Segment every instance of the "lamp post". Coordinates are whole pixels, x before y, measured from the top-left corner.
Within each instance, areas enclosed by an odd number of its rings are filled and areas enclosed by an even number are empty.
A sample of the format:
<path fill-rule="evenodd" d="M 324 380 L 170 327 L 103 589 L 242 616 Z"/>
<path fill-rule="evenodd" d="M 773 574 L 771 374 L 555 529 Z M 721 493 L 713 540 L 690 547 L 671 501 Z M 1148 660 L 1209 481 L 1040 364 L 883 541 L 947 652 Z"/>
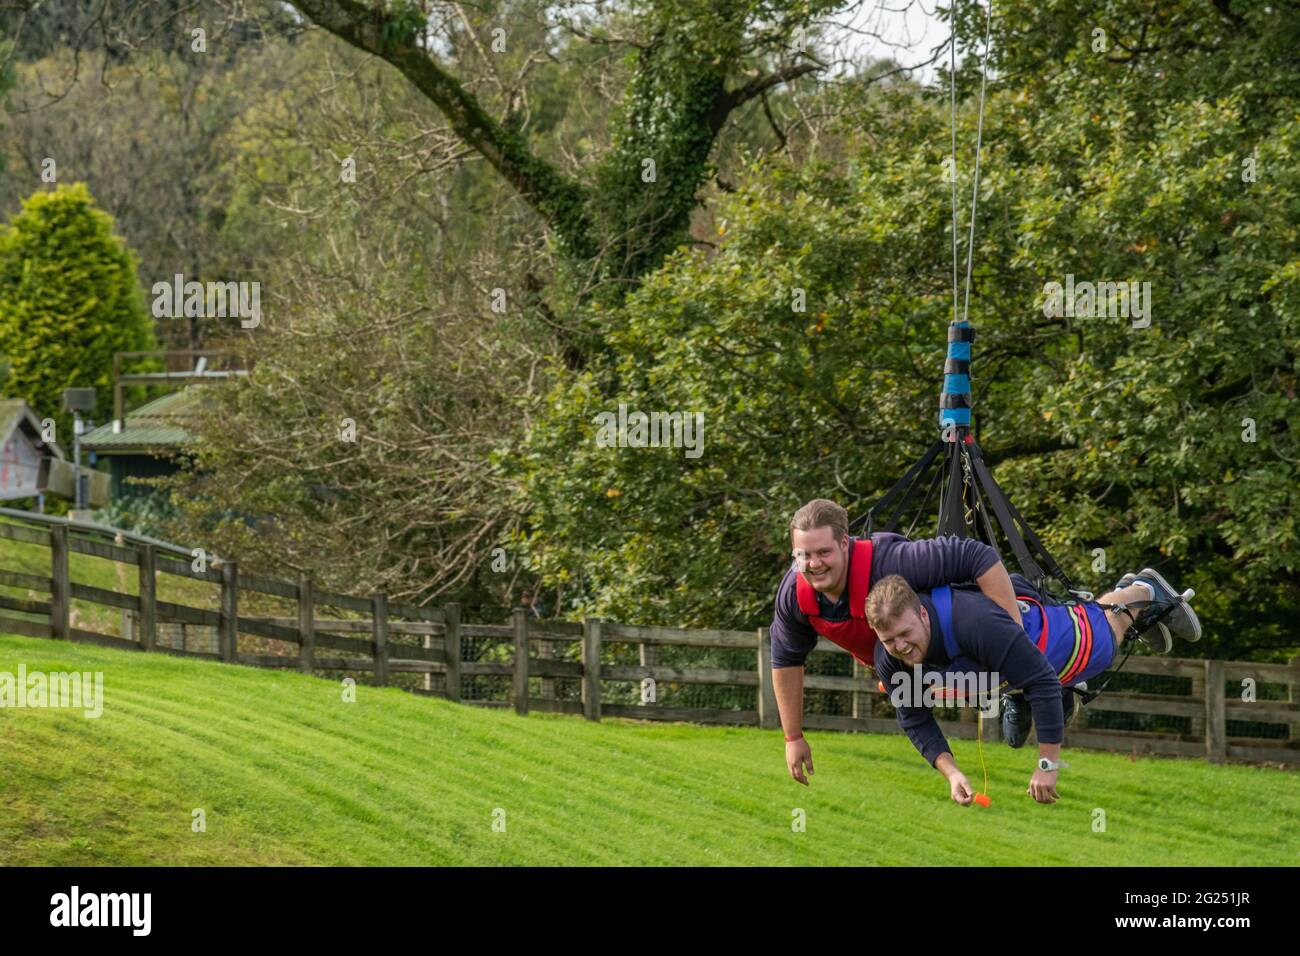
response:
<path fill-rule="evenodd" d="M 85 430 L 86 424 L 80 413 L 93 410 L 95 406 L 95 388 L 67 388 L 62 393 L 64 409 L 74 415 L 74 439 L 75 499 L 74 508 L 77 513 L 85 509 L 88 496 L 86 483 L 89 477 L 82 472 L 80 453 L 80 439 Z"/>

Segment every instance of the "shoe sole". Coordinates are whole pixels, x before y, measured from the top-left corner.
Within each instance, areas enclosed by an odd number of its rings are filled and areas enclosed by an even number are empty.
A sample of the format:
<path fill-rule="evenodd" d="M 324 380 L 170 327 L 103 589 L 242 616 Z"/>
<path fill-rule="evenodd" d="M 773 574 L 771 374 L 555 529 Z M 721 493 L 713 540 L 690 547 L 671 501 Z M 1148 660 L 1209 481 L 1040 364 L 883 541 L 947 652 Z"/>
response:
<path fill-rule="evenodd" d="M 1172 648 L 1173 643 L 1171 634 L 1163 622 L 1158 622 L 1155 629 L 1148 630 L 1139 636 L 1138 640 L 1159 654 L 1168 653 Z M 1161 642 L 1158 646 L 1155 642 L 1158 637 Z"/>
<path fill-rule="evenodd" d="M 1186 627 L 1175 624 L 1174 630 L 1184 639 L 1190 642 L 1198 642 L 1202 636 L 1202 630 L 1199 619 L 1189 603 L 1180 599 L 1180 592 L 1175 591 L 1157 571 L 1145 567 L 1138 576 L 1153 581 L 1166 592 L 1170 599 L 1178 601 L 1178 606 L 1168 615 L 1169 619 L 1181 622 Z"/>

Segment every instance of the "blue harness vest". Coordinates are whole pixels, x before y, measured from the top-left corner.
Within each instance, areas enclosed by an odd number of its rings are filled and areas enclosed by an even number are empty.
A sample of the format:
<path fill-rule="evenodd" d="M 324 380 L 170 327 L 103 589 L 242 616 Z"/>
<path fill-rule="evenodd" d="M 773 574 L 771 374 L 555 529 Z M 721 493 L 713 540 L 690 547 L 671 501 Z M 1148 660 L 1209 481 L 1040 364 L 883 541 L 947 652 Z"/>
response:
<path fill-rule="evenodd" d="M 1022 615 L 1022 623 L 1031 642 L 1044 654 L 1063 685 L 1069 686 L 1097 675 L 1112 663 L 1113 649 L 1109 626 L 1104 613 L 1097 605 L 1044 605 L 1032 597 L 1017 595 L 1018 600 L 1032 604 L 1029 611 Z M 949 662 L 942 672 L 975 671 L 983 669 L 976 663 L 962 656 L 954 635 L 951 588 L 945 585 L 931 589 L 930 596 L 935 609 Z"/>
<path fill-rule="evenodd" d="M 931 589 L 930 596 L 935 608 L 945 650 L 949 659 L 948 665 L 943 669 L 944 673 L 963 671 L 967 672 L 978 670 L 979 666 L 968 658 L 962 657 L 955 638 L 953 623 L 951 587 L 945 585 Z"/>

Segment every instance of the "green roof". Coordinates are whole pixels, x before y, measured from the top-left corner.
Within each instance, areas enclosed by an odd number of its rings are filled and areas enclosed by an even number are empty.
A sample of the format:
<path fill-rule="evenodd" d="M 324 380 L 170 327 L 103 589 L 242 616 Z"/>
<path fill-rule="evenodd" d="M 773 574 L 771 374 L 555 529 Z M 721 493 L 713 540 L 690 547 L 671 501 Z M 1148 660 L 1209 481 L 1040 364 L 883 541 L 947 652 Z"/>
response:
<path fill-rule="evenodd" d="M 193 417 L 199 406 L 199 390 L 193 386 L 159 397 L 126 414 L 120 432 L 114 433 L 111 422 L 94 429 L 81 438 L 81 447 L 105 453 L 176 449 L 193 441 L 193 437 L 184 426 L 185 422 Z"/>

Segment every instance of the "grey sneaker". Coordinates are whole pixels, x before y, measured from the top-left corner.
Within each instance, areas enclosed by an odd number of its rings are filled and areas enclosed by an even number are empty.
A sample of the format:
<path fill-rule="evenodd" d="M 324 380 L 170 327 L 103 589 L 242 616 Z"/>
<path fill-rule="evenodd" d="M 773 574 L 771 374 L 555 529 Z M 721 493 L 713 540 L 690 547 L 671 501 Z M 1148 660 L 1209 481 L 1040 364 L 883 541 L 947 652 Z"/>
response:
<path fill-rule="evenodd" d="M 1172 638 L 1169 629 L 1163 621 L 1159 621 L 1154 628 L 1150 628 L 1139 635 L 1138 639 L 1157 653 L 1168 653 L 1172 648 Z M 1128 572 L 1122 576 L 1116 584 L 1113 590 L 1121 590 L 1131 585 L 1138 579 L 1139 575 L 1133 572 Z M 1154 590 L 1156 586 L 1152 580 L 1151 584 Z"/>
<path fill-rule="evenodd" d="M 1203 633 L 1198 617 L 1188 602 L 1195 592 L 1189 590 L 1181 595 L 1155 570 L 1145 567 L 1134 580 L 1148 584 L 1154 588 L 1153 603 L 1139 614 L 1139 621 L 1145 615 L 1158 613 L 1171 603 L 1176 605 L 1157 626 L 1189 642 L 1199 641 Z"/>

